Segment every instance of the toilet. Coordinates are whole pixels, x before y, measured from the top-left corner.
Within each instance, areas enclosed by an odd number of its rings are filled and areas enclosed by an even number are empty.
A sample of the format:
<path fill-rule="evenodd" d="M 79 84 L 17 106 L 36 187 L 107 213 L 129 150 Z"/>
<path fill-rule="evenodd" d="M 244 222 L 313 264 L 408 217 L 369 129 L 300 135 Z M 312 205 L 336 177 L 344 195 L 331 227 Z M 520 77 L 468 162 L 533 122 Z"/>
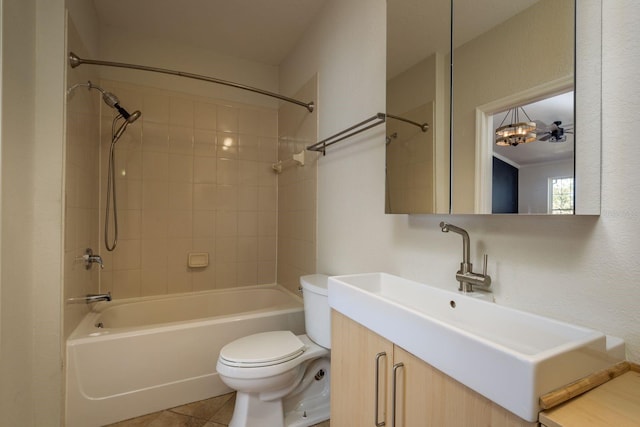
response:
<path fill-rule="evenodd" d="M 307 427 L 329 419 L 330 379 L 330 311 L 328 301 L 328 276 L 317 274 L 300 277 L 304 301 L 306 334 L 296 336 L 290 331 L 273 331 L 250 335 L 231 342 L 221 349 L 216 368 L 221 380 L 228 386 L 237 391 L 234 411 L 229 427 Z"/>

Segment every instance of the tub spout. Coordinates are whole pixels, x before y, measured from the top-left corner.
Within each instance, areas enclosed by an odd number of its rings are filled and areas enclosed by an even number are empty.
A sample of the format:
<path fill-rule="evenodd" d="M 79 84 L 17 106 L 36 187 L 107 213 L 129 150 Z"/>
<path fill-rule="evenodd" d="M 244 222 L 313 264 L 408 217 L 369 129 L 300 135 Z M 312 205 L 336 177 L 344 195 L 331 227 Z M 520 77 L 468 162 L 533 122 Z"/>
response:
<path fill-rule="evenodd" d="M 111 293 L 107 292 L 106 294 L 89 294 L 83 297 L 73 297 L 68 299 L 66 302 L 72 304 L 77 303 L 84 303 L 88 304 L 97 302 L 102 301 L 112 301 Z"/>

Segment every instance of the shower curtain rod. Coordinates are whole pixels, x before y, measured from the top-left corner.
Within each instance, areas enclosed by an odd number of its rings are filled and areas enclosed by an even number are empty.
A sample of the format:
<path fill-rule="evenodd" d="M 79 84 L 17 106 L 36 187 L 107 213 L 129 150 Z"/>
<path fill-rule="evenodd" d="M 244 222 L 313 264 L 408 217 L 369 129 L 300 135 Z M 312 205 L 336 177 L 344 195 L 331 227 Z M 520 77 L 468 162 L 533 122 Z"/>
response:
<path fill-rule="evenodd" d="M 288 102 L 302 106 L 306 108 L 309 112 L 314 112 L 314 102 L 307 103 L 275 93 L 245 85 L 215 78 L 196 74 L 147 66 L 115 62 L 96 60 L 84 59 L 79 57 L 72 52 L 69 52 L 69 62 L 71 67 L 75 68 L 83 64 L 98 65 L 114 67 L 125 68 L 140 70 L 179 76 L 233 87 L 272 97 Z"/>

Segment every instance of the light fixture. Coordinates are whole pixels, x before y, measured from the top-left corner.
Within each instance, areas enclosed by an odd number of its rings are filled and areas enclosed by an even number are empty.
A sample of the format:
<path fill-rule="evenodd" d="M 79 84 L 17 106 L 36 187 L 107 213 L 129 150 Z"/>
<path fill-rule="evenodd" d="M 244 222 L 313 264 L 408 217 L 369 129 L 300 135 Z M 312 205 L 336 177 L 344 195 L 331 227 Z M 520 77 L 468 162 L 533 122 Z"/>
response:
<path fill-rule="evenodd" d="M 532 121 L 522 107 L 517 107 L 508 111 L 500 125 L 496 130 L 496 144 L 500 146 L 515 146 L 526 143 L 532 142 L 536 140 L 536 123 Z M 521 121 L 519 115 L 519 110 L 522 110 L 522 112 L 528 121 Z M 503 124 L 508 117 L 510 117 L 510 124 L 504 125 Z"/>

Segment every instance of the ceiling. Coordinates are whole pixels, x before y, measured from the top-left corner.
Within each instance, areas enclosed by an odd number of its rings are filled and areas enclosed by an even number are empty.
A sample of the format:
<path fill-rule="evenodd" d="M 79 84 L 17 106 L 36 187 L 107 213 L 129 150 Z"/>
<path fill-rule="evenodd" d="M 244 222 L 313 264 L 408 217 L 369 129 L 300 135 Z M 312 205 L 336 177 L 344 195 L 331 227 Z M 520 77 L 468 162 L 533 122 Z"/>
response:
<path fill-rule="evenodd" d="M 122 0 L 93 0 L 100 24 L 137 36 L 181 43 L 227 55 L 276 66 L 280 63 L 293 48 L 324 5 L 324 0 Z"/>

